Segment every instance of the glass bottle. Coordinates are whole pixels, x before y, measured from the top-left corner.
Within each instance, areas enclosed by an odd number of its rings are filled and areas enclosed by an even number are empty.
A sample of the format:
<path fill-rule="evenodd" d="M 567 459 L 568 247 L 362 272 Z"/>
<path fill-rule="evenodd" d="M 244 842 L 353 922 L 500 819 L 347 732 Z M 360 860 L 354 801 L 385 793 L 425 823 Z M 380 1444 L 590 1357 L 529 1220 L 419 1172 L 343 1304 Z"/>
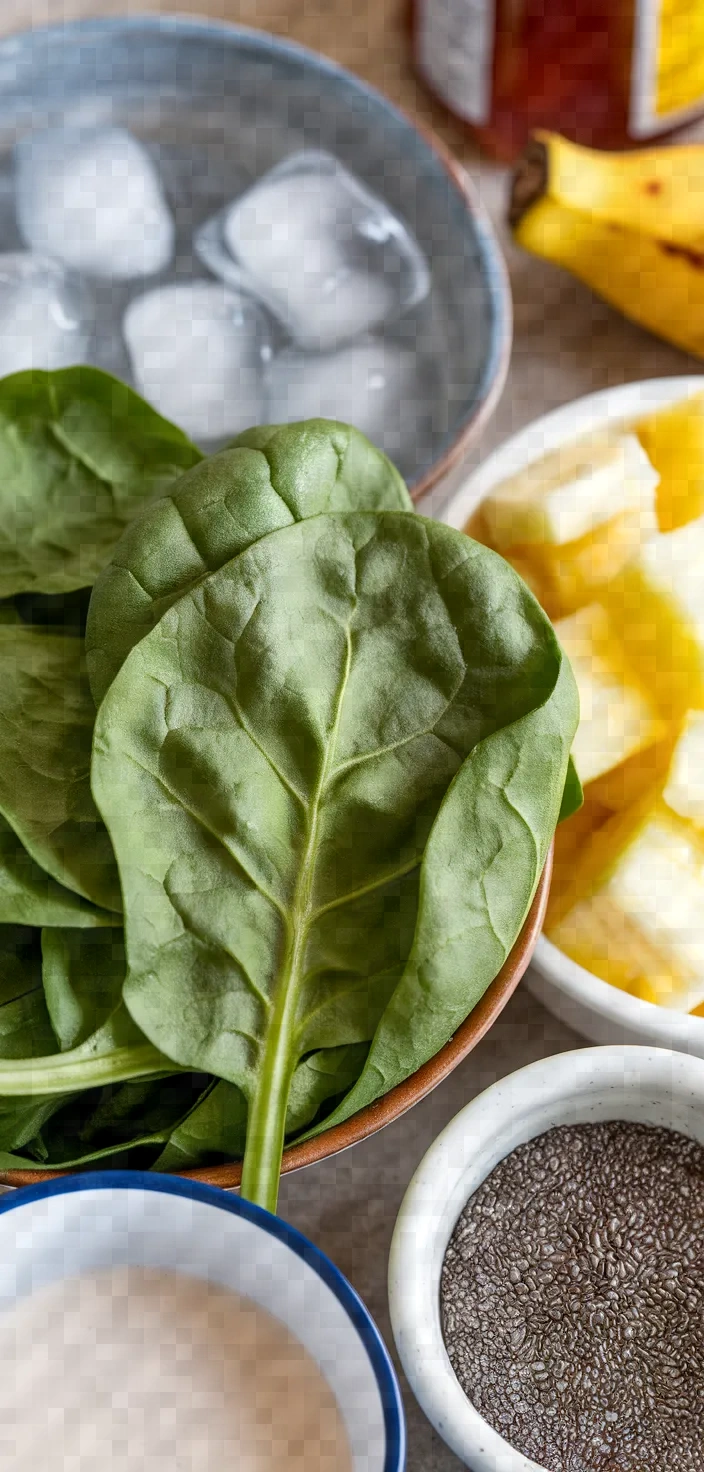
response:
<path fill-rule="evenodd" d="M 704 113 L 704 0 L 415 0 L 413 26 L 415 59 L 422 78 L 493 156 L 509 161 L 519 152 L 533 128 L 540 127 L 560 132 L 575 141 L 599 148 L 624 148 L 670 132 Z"/>

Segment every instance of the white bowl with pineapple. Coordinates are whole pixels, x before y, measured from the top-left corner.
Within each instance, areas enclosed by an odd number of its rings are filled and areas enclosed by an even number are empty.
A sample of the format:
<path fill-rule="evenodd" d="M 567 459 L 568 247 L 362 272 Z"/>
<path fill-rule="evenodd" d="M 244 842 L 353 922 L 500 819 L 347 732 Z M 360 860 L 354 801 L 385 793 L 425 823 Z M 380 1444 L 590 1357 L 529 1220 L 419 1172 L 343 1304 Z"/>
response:
<path fill-rule="evenodd" d="M 462 487 L 442 513 L 444 520 L 494 547 L 517 567 L 552 617 L 577 677 L 582 713 L 573 754 L 585 791 L 584 808 L 558 830 L 553 885 L 546 925 L 526 981 L 551 1011 L 595 1042 L 657 1044 L 704 1056 L 704 376 L 634 382 L 585 397 L 534 422 L 493 453 Z"/>

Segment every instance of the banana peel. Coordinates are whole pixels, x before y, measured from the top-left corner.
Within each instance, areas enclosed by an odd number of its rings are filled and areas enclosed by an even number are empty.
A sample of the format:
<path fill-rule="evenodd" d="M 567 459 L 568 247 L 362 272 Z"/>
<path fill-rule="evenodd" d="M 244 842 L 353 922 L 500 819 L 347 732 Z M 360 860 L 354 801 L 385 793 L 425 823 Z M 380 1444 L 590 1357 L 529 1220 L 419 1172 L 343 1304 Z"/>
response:
<path fill-rule="evenodd" d="M 529 145 L 514 175 L 510 215 L 514 237 L 524 248 L 570 271 L 628 318 L 696 356 L 704 358 L 704 147 L 656 148 L 629 154 L 600 153 L 573 145 L 555 134 L 537 133 Z"/>

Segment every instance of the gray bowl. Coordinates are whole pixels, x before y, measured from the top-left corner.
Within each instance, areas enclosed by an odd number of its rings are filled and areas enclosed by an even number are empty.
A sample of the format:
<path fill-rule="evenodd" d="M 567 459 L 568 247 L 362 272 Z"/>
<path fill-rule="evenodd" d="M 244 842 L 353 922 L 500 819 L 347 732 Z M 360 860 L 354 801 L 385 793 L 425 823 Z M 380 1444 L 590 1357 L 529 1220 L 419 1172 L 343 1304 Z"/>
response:
<path fill-rule="evenodd" d="M 193 232 L 231 197 L 283 158 L 300 148 L 323 148 L 335 154 L 411 227 L 431 264 L 433 284 L 430 296 L 396 323 L 391 335 L 413 346 L 423 360 L 423 410 L 395 457 L 418 497 L 439 482 L 466 451 L 499 398 L 506 372 L 511 342 L 511 300 L 503 261 L 489 222 L 464 175 L 444 151 L 379 94 L 324 58 L 273 36 L 221 24 L 174 17 L 141 17 L 75 23 L 19 34 L 0 43 L 0 252 L 21 249 L 14 210 L 12 160 L 14 145 L 33 130 L 68 122 L 122 122 L 144 141 L 159 167 L 176 221 L 178 250 L 167 279 L 202 278 L 206 273 L 192 251 Z M 99 326 L 88 351 L 90 360 L 123 378 L 131 374 L 119 327 L 127 303 L 146 283 L 92 283 Z"/>

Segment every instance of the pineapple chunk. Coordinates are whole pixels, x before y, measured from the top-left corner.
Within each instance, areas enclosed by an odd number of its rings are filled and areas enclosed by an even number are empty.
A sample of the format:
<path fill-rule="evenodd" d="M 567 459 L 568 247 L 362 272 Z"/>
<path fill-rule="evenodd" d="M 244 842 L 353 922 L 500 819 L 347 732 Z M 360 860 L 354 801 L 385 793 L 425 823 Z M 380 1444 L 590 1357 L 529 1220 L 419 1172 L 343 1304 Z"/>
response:
<path fill-rule="evenodd" d="M 606 583 L 618 575 L 638 554 L 644 541 L 657 532 L 656 516 L 645 509 L 641 512 L 623 512 L 580 539 L 559 546 L 519 544 L 501 549 L 502 553 L 528 584 L 549 616 L 554 620 L 564 617 L 595 598 Z"/>
<path fill-rule="evenodd" d="M 700 393 L 672 407 L 644 418 L 634 426 L 641 443 L 660 478 L 657 494 L 657 512 L 660 530 L 666 533 L 704 515 L 704 394 Z"/>
<path fill-rule="evenodd" d="M 662 788 L 669 771 L 680 727 L 676 725 L 668 729 L 666 737 L 638 752 L 590 783 L 585 788 L 585 800 L 600 806 L 611 814 L 621 811 L 637 802 L 658 785 Z"/>
<path fill-rule="evenodd" d="M 682 734 L 675 748 L 664 791 L 664 799 L 669 808 L 682 817 L 700 826 L 704 826 L 704 711 L 692 711 L 688 713 Z"/>
<path fill-rule="evenodd" d="M 571 883 L 564 887 L 560 909 L 549 923 L 547 932 L 553 943 L 594 974 L 638 997 L 678 1011 L 690 1011 L 704 1001 L 704 847 L 690 826 L 676 820 L 654 797 L 625 814 L 616 816 L 596 832 L 573 869 Z"/>
<path fill-rule="evenodd" d="M 623 512 L 643 513 L 647 522 L 653 517 L 658 476 L 635 434 L 621 432 L 617 434 L 603 433 L 553 451 L 496 487 L 484 500 L 482 510 L 491 545 L 500 551 L 515 546 L 549 544 L 560 546 L 577 541 Z"/>
<path fill-rule="evenodd" d="M 614 627 L 619 629 L 629 663 L 638 671 L 642 681 L 653 693 L 663 714 L 672 721 L 682 717 L 689 708 L 704 707 L 704 522 L 703 518 L 669 533 L 656 536 L 645 543 L 638 558 L 611 583 L 603 596 Z"/>
<path fill-rule="evenodd" d="M 572 666 L 580 698 L 580 721 L 573 748 L 573 756 L 581 781 L 586 784 L 616 766 L 634 753 L 657 741 L 663 735 L 663 727 L 649 698 L 627 661 L 604 608 L 600 603 L 593 603 L 555 624 L 555 631 Z"/>

